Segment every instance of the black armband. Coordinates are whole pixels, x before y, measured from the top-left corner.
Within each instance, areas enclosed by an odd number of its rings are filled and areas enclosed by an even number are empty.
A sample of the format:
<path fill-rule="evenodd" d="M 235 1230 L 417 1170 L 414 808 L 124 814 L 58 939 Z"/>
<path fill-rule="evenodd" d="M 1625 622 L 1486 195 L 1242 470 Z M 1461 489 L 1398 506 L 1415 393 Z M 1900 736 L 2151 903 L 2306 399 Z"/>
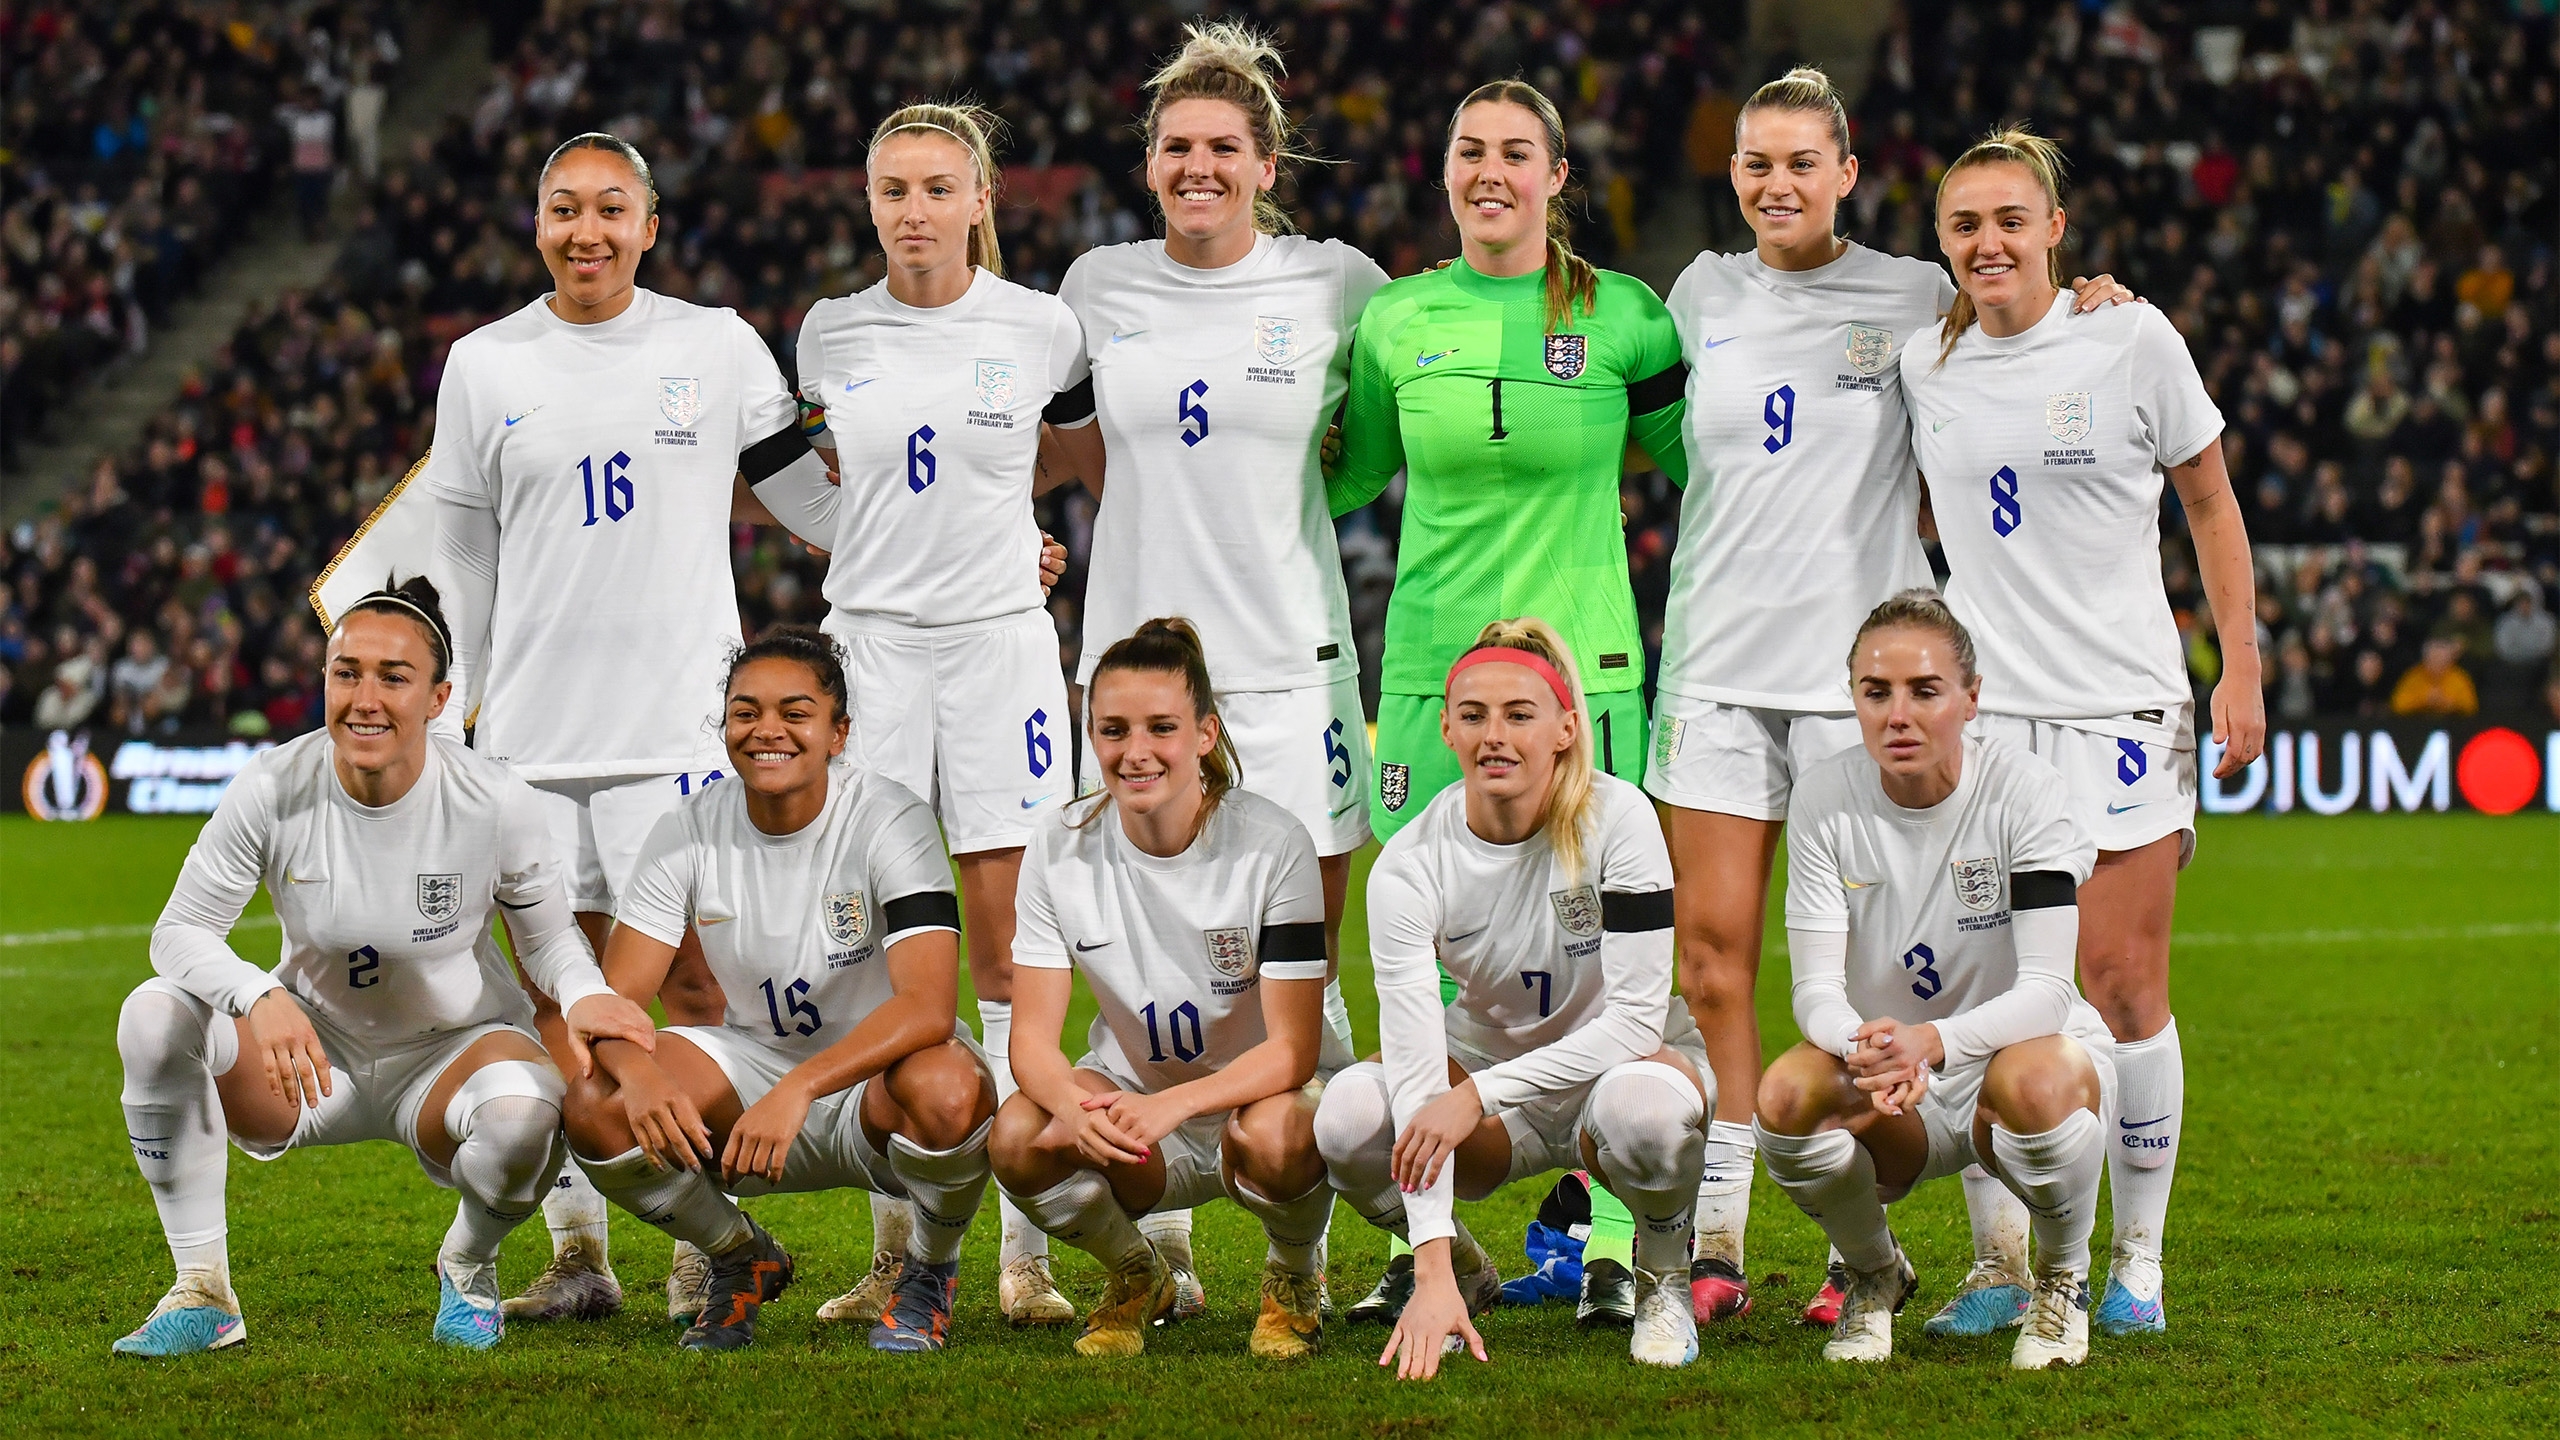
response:
<path fill-rule="evenodd" d="M 1327 960 L 1324 927 L 1321 922 L 1295 922 L 1262 926 L 1258 949 L 1258 960 L 1263 963 Z"/>
<path fill-rule="evenodd" d="M 1626 386 L 1630 416 L 1648 415 L 1684 398 L 1689 371 L 1685 363 L 1675 361 L 1672 365 L 1651 377 Z"/>
<path fill-rule="evenodd" d="M 1044 408 L 1042 419 L 1053 426 L 1068 427 L 1077 426 L 1094 418 L 1097 410 L 1093 382 L 1089 374 L 1086 379 L 1066 390 L 1056 393 Z"/>
<path fill-rule="evenodd" d="M 943 891 L 925 891 L 887 901 L 882 911 L 883 935 L 894 935 L 911 930 L 941 927 L 957 931 L 962 925 L 958 901 L 954 893 Z"/>
<path fill-rule="evenodd" d="M 2010 877 L 2011 909 L 2018 910 L 2069 907 L 2076 906 L 2076 884 L 2067 872 L 2043 870 L 2013 873 Z"/>
<path fill-rule="evenodd" d="M 812 451 L 811 445 L 796 419 L 783 429 L 747 447 L 739 456 L 738 469 L 751 487 L 778 473 Z"/>
<path fill-rule="evenodd" d="M 1670 889 L 1647 892 L 1601 892 L 1602 927 L 1609 932 L 1636 933 L 1671 929 L 1674 923 L 1673 893 Z"/>

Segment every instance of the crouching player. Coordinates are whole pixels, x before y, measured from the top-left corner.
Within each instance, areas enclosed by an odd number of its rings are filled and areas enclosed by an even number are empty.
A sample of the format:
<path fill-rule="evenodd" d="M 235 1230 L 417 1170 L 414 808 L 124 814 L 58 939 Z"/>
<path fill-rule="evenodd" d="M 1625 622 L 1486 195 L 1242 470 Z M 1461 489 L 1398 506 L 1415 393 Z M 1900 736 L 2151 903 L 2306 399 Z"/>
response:
<path fill-rule="evenodd" d="M 450 644 L 433 587 L 421 579 L 351 604 L 332 635 L 326 660 L 326 728 L 258 755 L 231 784 L 191 851 L 150 942 L 156 972 L 125 1000 L 116 1034 L 125 1074 L 122 1099 L 134 1154 L 157 1207 L 178 1272 L 175 1285 L 114 1353 L 161 1357 L 226 1348 L 247 1338 L 227 1266 L 224 1135 L 262 1161 L 293 1149 L 380 1139 L 408 1145 L 431 1181 L 462 1196 L 438 1255 L 437 1340 L 485 1350 L 503 1336 L 496 1262 L 501 1239 L 536 1209 L 559 1166 L 562 1081 L 534 1035 L 532 1005 L 492 940 L 491 917 L 503 903 L 527 976 L 566 1010 L 569 1048 L 582 1068 L 589 1036 L 650 1043 L 647 1013 L 608 990 L 573 919 L 534 793 L 504 766 L 427 732 L 449 695 Z M 283 962 L 269 972 L 238 958 L 224 940 L 261 883 L 268 888 L 283 934 Z"/>
<path fill-rule="evenodd" d="M 1917 1286 L 1914 1272 L 1888 1227 L 1884 1206 L 1920 1183 L 1982 1164 L 2024 1202 L 2034 1245 L 2034 1288 L 2011 1364 L 2025 1370 L 2079 1364 L 2087 1354 L 2089 1245 L 2106 1151 L 2103 1116 L 2114 1085 L 2113 1047 L 2104 1023 L 2073 986 L 2077 888 L 2094 866 L 2094 843 L 2068 817 L 2063 781 L 2045 762 L 1997 740 L 1965 737 L 1979 688 L 1971 639 L 1934 591 L 1909 590 L 1879 605 L 1862 624 L 1849 660 L 1863 747 L 1823 761 L 1797 788 L 1792 813 L 1787 904 L 1795 1020 L 1806 1038 L 1768 1067 L 1758 1092 L 1758 1147 L 1774 1180 L 1828 1235 L 1848 1272 L 1845 1301 L 1823 1354 L 1834 1361 L 1882 1361 L 1891 1355 L 1893 1318 Z"/>
<path fill-rule="evenodd" d="M 724 740 L 735 782 L 705 788 L 657 823 L 607 942 L 605 975 L 625 997 L 656 994 L 688 925 L 696 927 L 727 1004 L 723 1025 L 673 1027 L 658 1035 L 655 1051 L 609 1042 L 596 1051 L 597 1076 L 571 1087 L 566 1127 L 577 1160 L 605 1197 L 710 1257 L 709 1299 L 679 1343 L 687 1349 L 731 1350 L 751 1343 L 758 1311 L 792 1283 L 793 1259 L 730 1197 L 853 1187 L 912 1200 L 915 1222 L 900 1274 L 869 1338 L 876 1350 L 940 1350 L 948 1337 L 960 1244 L 984 1192 L 994 1087 L 984 1059 L 956 1024 L 958 911 L 946 854 L 930 810 L 904 787 L 841 762 L 849 723 L 844 667 L 834 643 L 810 628 L 780 627 L 736 652 L 724 688 Z"/>
<path fill-rule="evenodd" d="M 1486 1358 L 1469 1317 L 1497 1300 L 1500 1279 L 1479 1244 L 1453 1216 L 1453 1198 L 1478 1199 L 1510 1181 L 1572 1167 L 1588 1168 L 1635 1214 L 1636 1297 L 1631 1355 L 1644 1364 L 1682 1366 L 1698 1354 L 1686 1269 L 1714 1085 L 1693 1020 L 1672 1002 L 1672 874 L 1660 826 L 1638 788 L 1593 768 L 1591 740 L 1568 648 L 1542 620 L 1490 624 L 1450 670 L 1440 724 L 1463 774 L 1388 842 L 1369 879 L 1368 918 L 1379 999 L 1383 1059 L 1347 1068 L 1328 1085 L 1315 1127 L 1333 1185 L 1373 1224 L 1411 1240 L 1414 1284 L 1381 1360 L 1408 1378 L 1431 1378 L 1452 1335 Z M 1456 999 L 1443 1011 L 1435 956 L 1456 983 Z"/>
<path fill-rule="evenodd" d="M 1308 1355 L 1322 1332 L 1319 1253 L 1334 1199 L 1313 1137 L 1327 964 L 1322 883 L 1312 839 L 1287 809 L 1236 788 L 1236 759 L 1214 705 L 1209 667 L 1188 621 L 1156 618 L 1102 654 L 1088 692 L 1089 735 L 1103 791 L 1040 826 L 1027 849 L 1018 896 L 1012 1060 L 1019 1086 L 995 1125 L 994 1168 L 1006 1192 L 1039 1228 L 1096 1256 L 1110 1272 L 1109 1288 L 1074 1346 L 1083 1355 L 1134 1355 L 1175 1303 L 1175 1275 L 1134 1218 L 1229 1196 L 1261 1219 L 1270 1245 L 1250 1353 L 1275 1360 Z M 1074 972 L 1082 972 L 1099 1008 L 1084 1058 L 1071 1067 L 1060 1043 Z"/>

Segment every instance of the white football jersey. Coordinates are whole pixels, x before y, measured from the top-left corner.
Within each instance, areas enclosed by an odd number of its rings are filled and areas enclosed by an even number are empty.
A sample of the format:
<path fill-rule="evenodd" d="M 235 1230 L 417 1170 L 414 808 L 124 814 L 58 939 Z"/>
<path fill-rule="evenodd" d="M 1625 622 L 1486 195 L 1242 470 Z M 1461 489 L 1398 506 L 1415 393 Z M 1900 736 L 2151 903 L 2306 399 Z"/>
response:
<path fill-rule="evenodd" d="M 1152 1093 L 1214 1073 L 1267 1038 L 1257 980 L 1325 980 L 1324 900 L 1313 843 L 1297 820 L 1278 805 L 1243 790 L 1225 794 L 1187 851 L 1172 857 L 1152 857 L 1128 842 L 1117 816 L 1106 811 L 1080 829 L 1068 822 L 1091 814 L 1096 800 L 1056 812 L 1042 823 L 1025 851 L 1017 895 L 1016 965 L 1080 971 L 1098 1006 L 1087 1043 L 1101 1063 Z"/>
<path fill-rule="evenodd" d="M 1904 809 L 1884 794 L 1877 764 L 1862 746 L 1834 755 L 1798 781 L 1789 813 L 1786 923 L 1790 929 L 1848 933 L 1847 1001 L 1861 1019 L 1891 1018 L 1907 1023 L 1936 1022 L 1962 1014 L 2012 990 L 2020 975 L 2012 928 L 2011 876 L 2040 871 L 2068 873 L 2075 885 L 2088 879 L 2096 859 L 2095 843 L 2069 817 L 2065 784 L 2049 764 L 1994 739 L 1967 738 L 1959 782 L 1947 799 L 1925 810 Z"/>
<path fill-rule="evenodd" d="M 1471 1072 L 1487 1114 L 1589 1083 L 1614 1065 L 1640 1059 L 1696 1033 L 1689 1010 L 1673 998 L 1672 869 L 1652 803 L 1635 786 L 1602 772 L 1596 774 L 1583 873 L 1570 883 L 1543 832 L 1508 847 L 1482 840 L 1465 823 L 1463 782 L 1449 786 L 1385 845 L 1367 883 L 1368 926 L 1380 1006 L 1382 1050 L 1399 1131 L 1429 1101 L 1449 1088 L 1446 1070 L 1451 1040 L 1500 1063 Z M 1431 1191 L 1406 1197 L 1415 1235 L 1446 1234 L 1455 1167 L 1447 1167 Z M 1456 1000 L 1442 1008 L 1439 969 L 1457 982 Z"/>
<path fill-rule="evenodd" d="M 1346 393 L 1351 331 L 1368 298 L 1388 280 L 1380 268 L 1348 244 L 1293 236 L 1262 236 L 1245 259 L 1221 269 L 1195 269 L 1169 259 L 1159 239 L 1094 249 L 1074 261 L 1059 292 L 1080 323 L 1108 457 L 1107 482 L 1092 536 L 1079 681 L 1089 684 L 1103 650 L 1155 616 L 1184 615 L 1201 633 L 1213 681 L 1221 691 L 1271 691 L 1323 685 L 1358 673 L 1341 565 L 1321 471 L 1320 441 Z"/>
<path fill-rule="evenodd" d="M 2160 739 L 2191 706 L 2186 667 L 2161 575 L 2159 529 L 2165 467 L 2190 460 L 2217 441 L 2224 423 L 2174 325 L 2154 306 L 2125 304 L 2074 318 L 2071 292 L 2063 290 L 2043 320 L 2020 335 L 1996 339 L 1971 326 L 1940 367 L 1936 341 L 1911 345 L 1901 358 L 1916 447 L 1951 574 L 1946 599 L 1976 640 L 1984 711 L 2052 720 L 2133 738 Z"/>
<path fill-rule="evenodd" d="M 978 270 L 962 298 L 939 308 L 913 308 L 893 298 L 885 280 L 851 296 L 820 300 L 807 311 L 799 336 L 798 366 L 802 398 L 826 411 L 842 477 L 837 540 L 823 589 L 832 611 L 830 626 L 873 631 L 968 624 L 1035 612 L 1044 606 L 1037 565 L 1040 539 L 1031 504 L 1040 426 L 1053 401 L 1088 378 L 1075 319 L 1058 299 Z M 1069 426 L 1091 420 L 1090 404 L 1070 395 L 1052 422 Z"/>
<path fill-rule="evenodd" d="M 672 772 L 713 765 L 724 654 L 742 638 L 729 554 L 729 519 L 740 452 L 796 424 L 796 409 L 765 342 L 731 310 L 700 307 L 640 289 L 623 315 L 588 326 L 561 321 L 541 299 L 454 342 L 439 389 L 434 445 L 424 481 L 437 496 L 496 513 L 499 529 L 496 594 L 475 737 L 477 748 L 533 779 Z"/>
<path fill-rule="evenodd" d="M 1955 293 L 1943 267 L 1853 244 L 1833 262 L 1806 273 L 1774 270 L 1753 253 L 1701 253 L 1676 282 L 1668 301 L 1689 370 L 1684 438 L 1689 464 L 1665 615 L 1661 688 L 1676 695 L 1723 704 L 1828 711 L 1852 709 L 1843 662 L 1859 622 L 1877 602 L 1932 578 L 1917 532 L 1918 495 L 1898 355 L 1930 342 Z"/>
<path fill-rule="evenodd" d="M 151 940 L 153 966 L 193 995 L 236 1017 L 277 985 L 345 1032 L 386 1041 L 498 1022 L 532 1025 L 532 1004 L 492 937 L 491 918 L 504 904 L 529 977 L 565 1006 L 608 990 L 561 897 L 561 870 L 534 794 L 509 768 L 441 736 L 428 739 L 425 770 L 408 793 L 387 806 L 365 807 L 347 794 L 333 767 L 333 739 L 324 729 L 256 754 L 229 786 L 190 851 Z M 282 933 L 281 962 L 268 972 L 237 957 L 223 940 L 261 884 L 269 891 Z"/>
<path fill-rule="evenodd" d="M 884 956 L 892 945 L 924 930 L 958 930 L 953 877 L 935 820 L 924 803 L 898 784 L 840 761 L 830 766 L 827 799 L 817 819 L 789 835 L 767 835 L 749 820 L 743 783 L 711 784 L 658 821 L 614 918 L 670 945 L 680 944 L 688 924 L 700 935 L 706 959 L 727 1000 L 723 1022 L 799 1059 L 835 1044 L 895 993 Z"/>

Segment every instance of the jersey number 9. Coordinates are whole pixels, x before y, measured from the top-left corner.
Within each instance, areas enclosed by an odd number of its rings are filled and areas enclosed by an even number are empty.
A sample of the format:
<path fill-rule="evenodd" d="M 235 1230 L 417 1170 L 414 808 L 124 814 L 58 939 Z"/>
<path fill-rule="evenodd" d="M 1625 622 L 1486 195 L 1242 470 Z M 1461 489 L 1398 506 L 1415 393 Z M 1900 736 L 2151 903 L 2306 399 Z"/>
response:
<path fill-rule="evenodd" d="M 601 518 L 617 522 L 636 509 L 636 497 L 633 483 L 629 476 L 630 456 L 619 451 L 602 462 L 602 513 L 600 518 L 598 504 L 597 465 L 591 456 L 582 458 L 578 464 L 582 474 L 585 514 L 581 528 L 593 527 Z"/>
<path fill-rule="evenodd" d="M 1791 443 L 1796 394 L 1790 385 L 1782 385 L 1766 397 L 1764 404 L 1764 420 L 1772 433 L 1763 442 L 1764 449 L 1773 456 Z"/>
<path fill-rule="evenodd" d="M 1195 446 L 1208 436 L 1211 419 L 1204 405 L 1197 403 L 1208 391 L 1205 380 L 1196 380 L 1179 393 L 1177 407 L 1181 438 L 1186 447 Z"/>

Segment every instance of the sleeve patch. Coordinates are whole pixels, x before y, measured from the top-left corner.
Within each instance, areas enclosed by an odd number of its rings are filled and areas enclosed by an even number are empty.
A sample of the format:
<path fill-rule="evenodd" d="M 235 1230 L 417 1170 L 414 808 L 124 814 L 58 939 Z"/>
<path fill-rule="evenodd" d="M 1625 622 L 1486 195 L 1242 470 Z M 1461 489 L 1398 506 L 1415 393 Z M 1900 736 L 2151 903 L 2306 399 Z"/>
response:
<path fill-rule="evenodd" d="M 2014 873 L 2010 878 L 2011 906 L 2013 910 L 2071 907 L 2076 905 L 2076 884 L 2067 872 L 2042 870 Z"/>
<path fill-rule="evenodd" d="M 925 891 L 891 900 L 882 908 L 883 935 L 892 935 L 919 929 L 942 928 L 959 931 L 961 919 L 957 896 L 947 891 Z"/>
<path fill-rule="evenodd" d="M 1674 923 L 1673 892 L 1667 889 L 1649 892 L 1601 892 L 1603 930 L 1622 933 L 1645 932 L 1671 929 Z"/>
<path fill-rule="evenodd" d="M 1323 961 L 1327 959 L 1324 930 L 1322 922 L 1296 922 L 1280 924 L 1268 924 L 1262 927 L 1257 957 L 1262 964 L 1300 961 Z"/>

